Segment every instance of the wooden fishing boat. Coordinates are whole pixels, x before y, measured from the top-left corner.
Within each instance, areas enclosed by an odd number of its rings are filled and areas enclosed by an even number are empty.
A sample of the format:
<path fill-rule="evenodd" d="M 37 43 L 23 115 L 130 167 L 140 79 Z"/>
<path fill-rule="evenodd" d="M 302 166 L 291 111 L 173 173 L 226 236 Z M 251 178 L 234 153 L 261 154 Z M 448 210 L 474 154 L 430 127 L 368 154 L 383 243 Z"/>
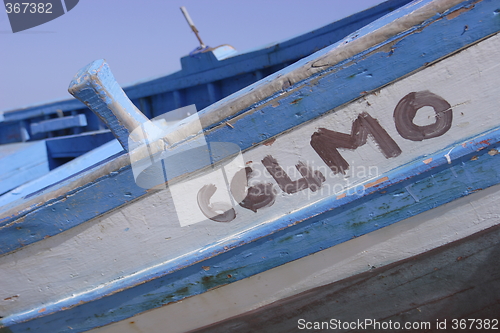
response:
<path fill-rule="evenodd" d="M 500 69 L 495 55 L 500 46 L 500 9 L 497 1 L 428 0 L 411 2 L 333 44 L 217 102 L 171 126 L 165 116 L 151 120 L 141 114 L 114 81 L 106 63 L 100 59 L 83 68 L 71 82 L 70 91 L 104 120 L 127 153 L 119 153 L 66 179 L 7 205 L 0 218 L 2 292 L 0 303 L 2 328 L 8 332 L 174 332 L 197 331 L 287 332 L 297 330 L 415 329 L 422 331 L 449 328 L 498 329 L 500 302 L 498 257 L 500 228 L 498 148 L 500 137 L 497 101 Z"/>

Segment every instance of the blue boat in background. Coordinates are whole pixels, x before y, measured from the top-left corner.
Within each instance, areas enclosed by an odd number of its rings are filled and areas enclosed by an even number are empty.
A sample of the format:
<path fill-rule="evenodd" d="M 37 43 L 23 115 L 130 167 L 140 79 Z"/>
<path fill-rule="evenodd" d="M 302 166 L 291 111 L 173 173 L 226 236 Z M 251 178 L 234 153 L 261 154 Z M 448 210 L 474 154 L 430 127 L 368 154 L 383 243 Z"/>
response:
<path fill-rule="evenodd" d="M 120 89 L 105 60 L 96 60 L 81 69 L 71 81 L 69 91 L 76 99 L 5 112 L 1 121 L 0 272 L 0 332 L 287 332 L 299 330 L 416 330 L 461 329 L 465 322 L 470 329 L 498 328 L 500 308 L 500 270 L 496 264 L 500 254 L 500 195 L 498 91 L 500 76 L 497 53 L 500 48 L 500 5 L 497 0 L 437 0 L 407 1 L 392 0 L 291 40 L 241 55 L 228 45 L 200 49 L 181 59 L 181 72 Z"/>
<path fill-rule="evenodd" d="M 325 47 L 334 43 L 360 28 L 410 1 L 408 0 L 392 0 L 370 9 L 289 40 L 246 53 L 240 53 L 228 44 L 215 47 L 198 48 L 181 59 L 181 70 L 170 75 L 123 88 L 132 101 L 147 117 L 151 118 L 182 107 L 194 104 L 198 110 L 203 109 L 217 101 Z M 0 119 L 0 144 L 39 142 L 34 146 L 30 144 L 22 144 L 2 148 L 2 158 L 10 161 L 1 172 L 0 194 L 4 194 L 28 181 L 33 180 L 75 158 L 114 139 L 112 134 L 93 112 L 78 100 L 69 99 L 58 102 L 5 111 Z M 36 165 L 26 165 L 25 159 L 15 157 L 21 155 L 31 156 L 36 150 Z M 44 151 L 42 141 L 47 146 Z"/>

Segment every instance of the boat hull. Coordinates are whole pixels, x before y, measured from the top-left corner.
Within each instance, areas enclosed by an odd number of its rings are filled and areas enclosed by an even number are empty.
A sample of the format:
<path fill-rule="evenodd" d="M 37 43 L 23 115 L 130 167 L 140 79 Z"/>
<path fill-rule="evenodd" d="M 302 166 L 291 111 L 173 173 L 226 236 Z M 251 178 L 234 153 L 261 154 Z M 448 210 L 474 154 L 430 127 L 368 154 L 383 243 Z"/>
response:
<path fill-rule="evenodd" d="M 495 186 L 410 218 L 385 228 L 248 278 L 162 308 L 153 310 L 117 323 L 91 331 L 95 333 L 141 332 L 233 332 L 289 332 L 310 327 L 316 323 L 328 322 L 328 329 L 341 329 L 344 322 L 355 322 L 370 323 L 384 325 L 397 322 L 404 328 L 405 323 L 423 323 L 416 330 L 437 330 L 436 324 L 446 322 L 449 330 L 456 319 L 498 319 L 498 280 L 500 276 L 498 265 L 491 265 L 498 257 L 499 212 L 494 203 L 498 200 L 500 188 Z M 189 320 L 177 320 L 190 313 Z M 459 219 L 460 225 L 453 224 Z"/>
<path fill-rule="evenodd" d="M 234 308 L 243 313 L 314 288 L 418 256 L 430 250 L 457 241 L 498 224 L 498 212 L 487 209 L 484 216 L 474 210 L 477 205 L 496 200 L 500 176 L 498 167 L 500 132 L 496 99 L 500 76 L 498 62 L 490 56 L 500 48 L 499 25 L 494 1 L 473 2 L 433 1 L 414 4 L 323 51 L 200 112 L 206 142 L 229 142 L 239 144 L 246 167 L 252 169 L 250 187 L 269 183 L 274 190 L 262 194 L 268 203 L 260 207 L 254 202 L 234 206 L 235 216 L 225 224 L 210 218 L 182 226 L 173 188 L 178 185 L 185 188 L 185 201 L 193 217 L 201 211 L 199 195 L 209 171 L 196 172 L 195 161 L 186 161 L 186 173 L 168 181 L 168 189 L 143 189 L 136 185 L 128 154 L 123 155 L 37 193 L 4 216 L 2 228 L 11 232 L 2 244 L 1 268 L 8 272 L 1 324 L 16 332 L 38 329 L 83 331 L 124 320 L 148 310 L 174 309 L 190 300 L 200 305 L 204 298 L 250 281 L 247 291 L 259 285 L 254 277 L 276 270 L 280 279 L 287 276 L 285 266 L 333 253 L 338 262 L 337 269 L 324 268 L 328 279 L 305 278 L 300 288 L 293 284 L 271 295 Z M 198 328 L 238 314 L 228 310 L 224 316 L 212 316 L 213 321 L 197 321 Z M 463 211 L 458 208 L 449 218 L 445 213 L 448 205 L 469 200 Z M 373 243 L 383 246 L 367 257 L 356 251 Z M 462 221 L 456 216 L 477 213 Z M 190 147 L 191 138 L 178 146 Z M 421 216 L 428 216 L 428 221 L 417 222 Z M 384 37 L 380 44 L 369 45 Z M 193 183 L 196 191 L 187 190 Z"/>

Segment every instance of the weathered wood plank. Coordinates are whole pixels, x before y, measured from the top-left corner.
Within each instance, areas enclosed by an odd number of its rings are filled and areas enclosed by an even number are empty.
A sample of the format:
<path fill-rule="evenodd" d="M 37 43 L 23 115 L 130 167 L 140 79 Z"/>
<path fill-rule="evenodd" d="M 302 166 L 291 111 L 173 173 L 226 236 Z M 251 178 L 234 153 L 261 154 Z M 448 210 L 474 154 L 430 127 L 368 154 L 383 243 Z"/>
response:
<path fill-rule="evenodd" d="M 472 230 L 464 225 L 456 226 L 455 221 L 468 221 L 470 226 L 484 226 L 479 229 L 473 227 L 475 231 L 483 230 L 490 225 L 494 225 L 500 206 L 495 205 L 500 190 L 499 186 L 495 186 L 407 219 L 387 227 L 311 255 L 233 283 L 214 289 L 195 297 L 186 298 L 182 302 L 172 303 L 111 325 L 92 331 L 92 333 L 134 333 L 139 332 L 148 333 L 160 328 L 168 327 L 170 332 L 184 332 L 229 319 L 240 314 L 250 312 L 263 306 L 311 289 L 312 286 L 319 287 L 340 281 L 362 272 L 369 272 L 394 262 L 410 262 L 413 254 L 425 252 L 434 247 L 450 243 L 465 237 L 467 230 Z M 197 313 L 188 321 L 180 321 L 176 319 L 188 313 Z M 355 312 L 361 318 L 363 313 Z M 350 298 L 351 303 L 358 300 Z"/>
<path fill-rule="evenodd" d="M 60 167 L 53 170 L 9 191 L 0 197 L 0 205 L 1 209 L 8 209 L 8 207 L 15 205 L 15 201 L 23 198 L 38 192 L 43 192 L 44 189 L 48 188 L 53 184 L 73 177 L 78 177 L 84 170 L 88 169 L 97 164 L 110 158 L 110 157 L 123 152 L 123 149 L 119 143 L 115 140 L 111 140 L 110 142 L 106 143 L 101 146 L 82 156 L 76 158 Z M 103 131 L 111 136 L 113 135 L 108 131 Z"/>
<path fill-rule="evenodd" d="M 47 146 L 47 150 L 51 158 L 59 158 L 78 157 L 114 139 L 114 137 L 109 130 L 103 130 L 105 131 L 89 132 L 77 135 L 53 138 L 45 140 Z"/>

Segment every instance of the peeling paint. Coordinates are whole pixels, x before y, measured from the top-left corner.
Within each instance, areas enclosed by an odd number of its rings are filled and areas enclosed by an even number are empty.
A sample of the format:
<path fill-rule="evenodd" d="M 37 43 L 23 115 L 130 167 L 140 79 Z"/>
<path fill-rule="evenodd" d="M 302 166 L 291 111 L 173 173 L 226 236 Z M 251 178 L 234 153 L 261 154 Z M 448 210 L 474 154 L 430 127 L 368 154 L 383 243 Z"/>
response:
<path fill-rule="evenodd" d="M 373 187 L 379 184 L 389 180 L 389 178 L 388 177 L 385 177 L 381 178 L 376 180 L 376 181 L 368 183 L 364 185 L 364 188 L 368 188 Z"/>
<path fill-rule="evenodd" d="M 262 143 L 263 145 L 267 146 L 271 146 L 276 140 L 276 138 L 272 138 Z"/>
<path fill-rule="evenodd" d="M 494 156 L 500 153 L 499 152 L 497 149 L 490 149 L 488 152 L 488 153 L 490 156 Z"/>
<path fill-rule="evenodd" d="M 348 195 L 345 193 L 340 194 L 342 195 L 338 195 L 336 199 L 338 200 L 346 197 Z"/>
<path fill-rule="evenodd" d="M 475 7 L 474 4 L 472 5 L 467 7 L 463 7 L 456 10 L 446 15 L 446 19 L 451 20 L 459 16 L 464 13 L 469 11 Z"/>

